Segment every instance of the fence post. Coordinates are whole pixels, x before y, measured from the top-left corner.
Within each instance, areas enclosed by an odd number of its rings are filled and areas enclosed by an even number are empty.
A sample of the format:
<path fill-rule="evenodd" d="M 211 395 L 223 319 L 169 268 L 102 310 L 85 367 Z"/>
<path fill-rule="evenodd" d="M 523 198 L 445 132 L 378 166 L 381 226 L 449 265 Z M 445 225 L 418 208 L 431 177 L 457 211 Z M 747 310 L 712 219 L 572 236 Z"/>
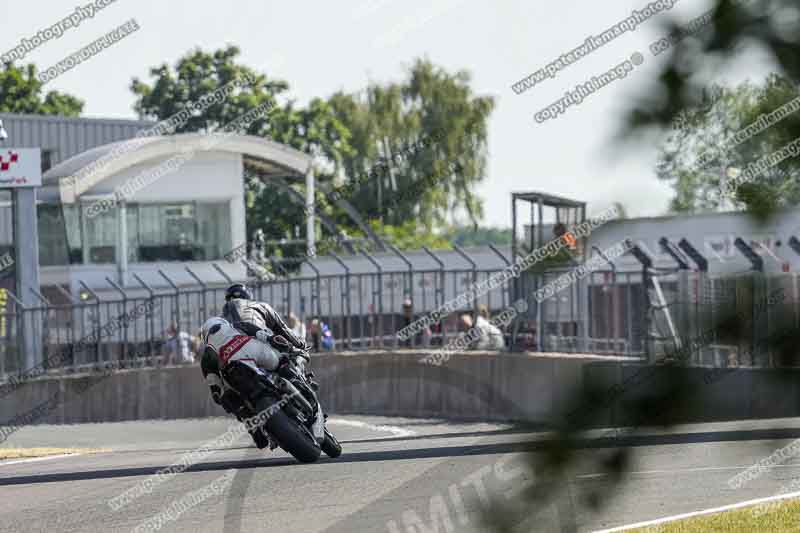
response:
<path fill-rule="evenodd" d="M 162 271 L 164 270 L 159 269 L 158 272 L 167 282 L 175 291 L 175 308 L 173 313 L 176 326 L 179 332 L 181 327 L 180 316 L 180 292 L 179 287 Z"/>
<path fill-rule="evenodd" d="M 194 280 L 200 285 L 202 292 L 202 311 L 198 317 L 201 325 L 208 316 L 207 299 L 207 284 L 198 276 L 186 265 L 185 269 Z"/>
<path fill-rule="evenodd" d="M 98 295 L 83 282 L 79 280 L 81 287 L 93 297 L 96 303 L 96 319 L 98 328 L 101 324 L 101 315 L 100 308 L 101 300 Z M 100 363 L 100 340 L 99 335 L 95 344 L 95 352 L 96 358 L 95 363 Z M 94 332 L 96 328 L 92 327 L 92 332 Z M 74 363 L 74 352 L 73 354 L 73 365 Z"/>
<path fill-rule="evenodd" d="M 30 333 L 32 341 L 37 345 L 37 356 L 41 362 L 45 362 L 43 341 L 45 337 L 45 330 L 49 328 L 49 321 L 47 315 L 49 310 L 52 305 L 36 288 L 30 287 L 30 292 L 36 296 L 44 306 L 40 308 L 32 307 L 28 311 L 32 315 L 38 311 L 38 320 L 33 316 L 29 316 L 27 320 L 24 320 L 26 331 Z"/>
<path fill-rule="evenodd" d="M 342 289 L 342 295 L 346 304 L 346 310 L 344 327 L 345 331 L 345 336 L 347 340 L 346 345 L 350 349 L 352 344 L 350 335 L 351 307 L 350 282 L 350 269 L 339 256 L 331 252 L 329 255 L 334 258 L 345 271 L 345 285 Z"/>
<path fill-rule="evenodd" d="M 151 314 L 150 315 L 150 334 L 148 340 L 148 352 L 149 350 L 151 361 L 153 356 L 154 351 L 155 323 L 155 311 L 154 313 L 155 305 L 154 292 L 151 287 L 144 282 L 138 274 L 132 273 L 133 276 L 149 294 Z"/>
<path fill-rule="evenodd" d="M 466 253 L 466 252 L 457 245 L 453 244 L 453 249 L 463 258 L 470 264 L 472 273 L 472 281 L 473 291 L 477 283 L 477 263 L 470 257 Z M 473 301 L 473 310 L 476 317 L 478 313 L 478 298 L 477 293 Z"/>
<path fill-rule="evenodd" d="M 493 244 L 489 242 L 488 247 L 502 260 L 506 268 L 511 266 L 511 261 L 505 257 L 499 249 Z M 511 306 L 515 302 L 512 293 L 512 288 L 510 284 L 506 284 L 506 291 L 508 294 L 508 300 L 507 305 L 504 301 L 503 307 Z"/>
<path fill-rule="evenodd" d="M 404 287 L 404 292 L 410 297 L 412 304 L 412 320 L 413 318 L 413 307 L 415 303 L 414 294 L 413 276 L 414 272 L 413 264 L 411 262 L 396 246 L 389 244 L 388 246 L 390 250 L 398 256 L 406 265 L 408 273 L 408 285 Z M 396 349 L 398 345 L 396 332 L 394 332 L 394 346 Z M 413 340 L 410 340 L 409 344 L 413 346 Z M 393 308 L 392 313 L 396 312 Z"/>
<path fill-rule="evenodd" d="M 383 344 L 383 339 L 382 316 L 383 311 L 382 298 L 382 287 L 383 289 L 382 278 L 383 270 L 380 264 L 375 259 L 375 258 L 362 249 L 361 252 L 375 267 L 377 271 L 378 287 L 377 291 L 378 307 L 378 331 L 380 331 L 381 347 Z M 373 302 L 376 295 L 375 289 L 373 287 Z"/>
<path fill-rule="evenodd" d="M 19 360 L 19 356 L 22 352 L 22 339 L 19 333 L 21 320 L 19 318 L 24 311 L 24 305 L 11 290 L 5 290 L 5 294 L 12 300 L 14 312 L 9 315 L 13 317 L 13 323 L 16 330 L 14 337 L 16 345 L 15 352 Z M 0 346 L 3 349 L 0 352 L 0 375 L 6 375 L 6 366 L 8 353 L 7 348 L 8 344 L 4 341 Z M 5 308 L 0 308 L 2 311 L 0 318 L 5 318 L 9 316 Z M 25 370 L 25 368 L 18 368 L 19 372 Z M 6 320 L 6 327 L 8 327 L 9 320 Z M 10 337 L 10 331 L 6 334 Z"/>
<path fill-rule="evenodd" d="M 124 317 L 127 312 L 127 295 L 125 291 L 116 283 L 108 277 L 105 277 L 106 281 L 115 289 L 122 295 L 122 301 L 123 311 L 122 316 Z M 127 341 L 128 337 L 127 333 L 128 329 L 128 323 L 126 320 L 125 326 L 123 332 L 123 341 L 121 357 L 118 359 L 123 359 L 127 354 Z"/>
<path fill-rule="evenodd" d="M 226 281 L 231 286 L 234 282 L 232 278 L 217 264 L 216 263 L 212 263 L 211 265 Z"/>
<path fill-rule="evenodd" d="M 312 290 L 312 301 L 310 307 L 314 310 L 314 302 L 316 302 L 316 312 L 311 312 L 321 319 L 321 303 L 320 299 L 321 291 L 320 270 L 307 258 L 300 263 L 304 262 L 308 264 L 311 269 L 315 272 L 315 289 L 316 295 Z"/>

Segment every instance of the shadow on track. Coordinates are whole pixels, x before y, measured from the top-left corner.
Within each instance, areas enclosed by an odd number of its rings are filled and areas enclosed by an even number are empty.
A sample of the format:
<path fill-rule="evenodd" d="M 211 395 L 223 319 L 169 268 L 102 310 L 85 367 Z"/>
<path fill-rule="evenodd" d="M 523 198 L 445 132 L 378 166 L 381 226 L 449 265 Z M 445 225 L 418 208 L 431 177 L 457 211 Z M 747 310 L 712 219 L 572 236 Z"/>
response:
<path fill-rule="evenodd" d="M 592 449 L 718 442 L 728 442 L 762 440 L 780 440 L 800 437 L 800 428 L 741 430 L 687 433 L 679 434 L 631 436 L 618 438 L 606 437 L 577 439 L 572 445 L 577 449 Z M 317 463 L 308 466 L 342 463 L 406 460 L 534 452 L 545 450 L 549 441 L 542 440 L 534 442 L 491 443 L 476 445 L 358 452 L 346 453 L 334 460 L 323 458 Z M 0 486 L 17 485 L 152 475 L 169 465 L 162 466 L 122 468 L 21 476 L 0 477 Z M 292 457 L 253 459 L 199 463 L 191 466 L 184 472 L 194 472 L 288 466 L 298 464 Z"/>

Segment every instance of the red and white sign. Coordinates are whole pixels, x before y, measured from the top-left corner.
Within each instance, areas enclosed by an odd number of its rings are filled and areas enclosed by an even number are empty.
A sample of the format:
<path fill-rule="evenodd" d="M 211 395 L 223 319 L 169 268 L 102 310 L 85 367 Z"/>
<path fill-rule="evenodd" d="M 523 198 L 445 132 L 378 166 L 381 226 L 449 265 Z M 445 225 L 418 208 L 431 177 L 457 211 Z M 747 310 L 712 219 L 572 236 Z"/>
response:
<path fill-rule="evenodd" d="M 0 147 L 0 188 L 39 187 L 42 185 L 41 159 L 41 150 L 38 148 L 10 148 Z"/>

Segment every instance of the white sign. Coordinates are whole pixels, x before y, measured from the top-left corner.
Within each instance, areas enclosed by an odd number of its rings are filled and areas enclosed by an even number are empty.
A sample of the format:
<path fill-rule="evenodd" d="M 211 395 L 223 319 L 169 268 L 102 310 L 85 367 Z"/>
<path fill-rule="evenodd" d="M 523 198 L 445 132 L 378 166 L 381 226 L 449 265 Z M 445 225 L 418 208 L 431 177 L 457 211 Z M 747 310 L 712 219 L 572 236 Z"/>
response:
<path fill-rule="evenodd" d="M 42 185 L 41 159 L 41 152 L 40 148 L 8 148 L 2 147 L 0 150 L 0 188 L 39 187 Z"/>

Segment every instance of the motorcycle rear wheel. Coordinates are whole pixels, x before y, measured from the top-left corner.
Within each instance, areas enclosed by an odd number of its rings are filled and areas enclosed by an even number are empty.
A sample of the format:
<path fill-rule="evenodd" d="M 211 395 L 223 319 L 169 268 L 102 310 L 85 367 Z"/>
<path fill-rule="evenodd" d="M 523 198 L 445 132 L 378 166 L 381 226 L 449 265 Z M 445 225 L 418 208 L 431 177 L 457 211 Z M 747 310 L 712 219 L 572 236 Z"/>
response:
<path fill-rule="evenodd" d="M 312 463 L 317 461 L 321 454 L 321 449 L 319 445 L 311 432 L 297 421 L 290 418 L 287 414 L 282 411 L 277 411 L 270 416 L 265 425 L 267 430 L 274 439 L 279 443 L 280 447 L 289 453 L 299 461 L 303 463 Z"/>

